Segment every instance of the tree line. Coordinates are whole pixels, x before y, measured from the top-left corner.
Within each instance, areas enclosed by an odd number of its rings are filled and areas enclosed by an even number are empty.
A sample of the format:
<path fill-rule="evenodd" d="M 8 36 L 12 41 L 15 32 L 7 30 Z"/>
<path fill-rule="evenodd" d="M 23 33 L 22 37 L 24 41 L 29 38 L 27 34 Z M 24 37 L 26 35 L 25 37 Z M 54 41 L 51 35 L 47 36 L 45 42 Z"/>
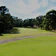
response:
<path fill-rule="evenodd" d="M 10 31 L 13 30 L 14 27 L 27 27 L 36 28 L 40 27 L 41 29 L 50 30 L 56 30 L 56 10 L 51 10 L 46 13 L 46 15 L 42 15 L 38 16 L 35 18 L 30 18 L 23 20 L 20 18 L 12 16 L 9 12 L 9 10 L 10 9 L 6 8 L 6 6 L 0 6 L 0 33 L 12 32 Z"/>
<path fill-rule="evenodd" d="M 41 29 L 50 30 L 56 30 L 56 10 L 51 10 L 47 12 L 46 15 L 42 15 L 38 16 L 35 18 L 26 19 L 24 20 L 20 19 L 16 19 L 16 23 L 15 26 L 18 27 L 30 27 L 35 28 L 40 27 Z"/>

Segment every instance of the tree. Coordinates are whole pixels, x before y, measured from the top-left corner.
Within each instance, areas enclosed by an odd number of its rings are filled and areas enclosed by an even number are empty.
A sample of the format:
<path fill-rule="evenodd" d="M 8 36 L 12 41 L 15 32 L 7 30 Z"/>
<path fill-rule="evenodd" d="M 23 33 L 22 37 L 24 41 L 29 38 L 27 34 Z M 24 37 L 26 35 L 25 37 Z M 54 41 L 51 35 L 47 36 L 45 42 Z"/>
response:
<path fill-rule="evenodd" d="M 13 30 L 13 19 L 9 12 L 9 10 L 5 7 L 7 6 L 0 6 L 0 30 L 3 30 L 1 31 L 0 32 L 0 33 L 5 32 L 7 32 L 11 30 L 12 28 Z"/>
<path fill-rule="evenodd" d="M 33 18 L 29 19 L 25 19 L 23 24 L 25 28 L 26 27 L 32 27 L 37 25 L 37 23 L 36 19 L 31 19 Z"/>
<path fill-rule="evenodd" d="M 37 26 L 42 28 L 42 23 L 44 19 L 43 17 L 45 16 L 38 16 L 37 18 L 36 16 Z"/>
<path fill-rule="evenodd" d="M 56 28 L 56 11 L 54 10 L 50 10 L 50 11 L 46 13 L 45 25 L 45 29 L 48 30 L 55 30 Z"/>
<path fill-rule="evenodd" d="M 0 6 L 0 16 L 2 13 L 3 17 L 4 15 L 9 13 L 9 9 L 7 8 L 5 7 L 7 6 Z"/>
<path fill-rule="evenodd" d="M 14 17 L 14 23 L 15 21 L 14 26 L 17 27 L 23 27 L 23 20 L 22 19 L 18 19 L 18 17 Z"/>
<path fill-rule="evenodd" d="M 25 19 L 23 22 L 23 26 L 26 27 L 30 26 L 29 25 L 29 19 Z"/>

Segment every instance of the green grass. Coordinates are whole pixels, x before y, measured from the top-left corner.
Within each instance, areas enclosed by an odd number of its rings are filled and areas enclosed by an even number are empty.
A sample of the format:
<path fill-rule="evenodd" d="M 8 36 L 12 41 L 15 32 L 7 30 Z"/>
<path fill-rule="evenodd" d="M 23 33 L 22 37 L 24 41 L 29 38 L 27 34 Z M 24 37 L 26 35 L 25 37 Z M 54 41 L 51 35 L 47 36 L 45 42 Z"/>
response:
<path fill-rule="evenodd" d="M 3 36 L 0 36 L 0 40 L 13 38 L 25 36 L 34 36 L 38 34 L 47 34 L 51 33 L 54 34 L 54 33 L 47 31 L 39 29 L 26 28 L 17 28 L 21 31 L 20 32 L 19 34 L 3 34 Z"/>
<path fill-rule="evenodd" d="M 54 36 L 42 36 L 40 37 L 32 38 L 21 40 L 15 42 L 4 44 L 0 44 L 0 56 L 56 56 L 56 37 Z"/>
<path fill-rule="evenodd" d="M 19 37 L 24 36 L 36 36 L 37 34 L 41 34 L 39 35 L 44 34 L 54 34 L 50 36 L 45 35 L 47 36 L 38 36 L 34 38 L 30 38 L 17 41 L 4 44 L 0 44 L 0 56 L 56 56 L 56 33 L 43 30 L 39 29 L 23 28 L 19 28 L 20 30 L 20 34 L 3 34 L 3 36 L 0 36 L 0 41 L 2 39 L 6 39 Z"/>

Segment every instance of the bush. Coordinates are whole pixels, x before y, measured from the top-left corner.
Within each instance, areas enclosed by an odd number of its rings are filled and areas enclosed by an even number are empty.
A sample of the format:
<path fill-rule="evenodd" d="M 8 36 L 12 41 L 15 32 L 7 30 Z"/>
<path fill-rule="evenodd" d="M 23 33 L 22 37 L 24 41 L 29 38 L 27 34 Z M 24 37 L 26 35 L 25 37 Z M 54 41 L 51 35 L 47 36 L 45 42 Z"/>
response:
<path fill-rule="evenodd" d="M 14 28 L 10 30 L 9 33 L 14 34 L 20 33 L 18 32 L 20 31 L 16 28 Z"/>

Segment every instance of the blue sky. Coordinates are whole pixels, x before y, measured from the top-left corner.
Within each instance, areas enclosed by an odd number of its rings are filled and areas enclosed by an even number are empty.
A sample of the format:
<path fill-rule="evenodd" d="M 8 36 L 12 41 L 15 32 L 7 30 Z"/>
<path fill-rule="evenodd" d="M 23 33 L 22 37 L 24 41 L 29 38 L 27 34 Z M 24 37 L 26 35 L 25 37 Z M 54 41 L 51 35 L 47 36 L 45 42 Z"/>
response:
<path fill-rule="evenodd" d="M 56 11 L 56 0 L 0 0 L 0 6 L 7 6 L 5 7 L 9 8 L 9 13 L 10 11 L 11 15 L 16 16 L 23 19 L 30 18 L 34 18 L 40 15 L 45 15 L 47 11 L 48 12 L 50 10 L 55 9 Z"/>

